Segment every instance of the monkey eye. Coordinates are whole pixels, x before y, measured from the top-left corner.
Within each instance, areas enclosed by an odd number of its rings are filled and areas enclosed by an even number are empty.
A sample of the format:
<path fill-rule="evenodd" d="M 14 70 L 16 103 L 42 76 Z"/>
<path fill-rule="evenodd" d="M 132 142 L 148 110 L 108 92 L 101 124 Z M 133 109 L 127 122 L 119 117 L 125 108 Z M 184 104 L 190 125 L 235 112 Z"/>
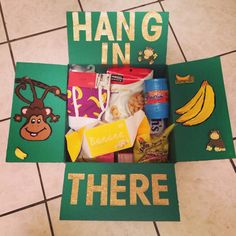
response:
<path fill-rule="evenodd" d="M 41 119 L 38 119 L 37 121 L 38 125 L 41 121 Z"/>
<path fill-rule="evenodd" d="M 34 124 L 35 123 L 35 119 L 32 119 L 31 122 L 32 123 Z"/>

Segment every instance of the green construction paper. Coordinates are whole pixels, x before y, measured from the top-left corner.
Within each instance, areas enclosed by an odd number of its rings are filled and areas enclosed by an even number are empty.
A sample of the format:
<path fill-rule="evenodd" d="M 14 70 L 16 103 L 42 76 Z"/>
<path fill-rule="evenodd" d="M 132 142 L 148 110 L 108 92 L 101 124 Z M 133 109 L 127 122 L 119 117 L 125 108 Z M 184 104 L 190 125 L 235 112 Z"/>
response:
<path fill-rule="evenodd" d="M 80 37 L 79 41 L 74 41 L 73 34 L 73 27 L 72 12 L 67 12 L 67 23 L 68 37 L 69 59 L 69 64 L 102 64 L 101 56 L 102 54 L 102 43 L 108 43 L 107 64 L 112 64 L 112 47 L 113 43 L 117 43 L 120 47 L 122 52 L 124 53 L 125 43 L 130 43 L 130 64 L 140 66 L 145 66 L 150 64 L 147 60 L 139 62 L 138 59 L 139 51 L 143 50 L 147 47 L 154 49 L 158 56 L 154 61 L 153 64 L 165 64 L 166 60 L 167 41 L 168 23 L 168 12 L 163 13 L 163 12 L 157 13 L 161 15 L 162 23 L 158 22 L 158 24 L 154 18 L 151 18 L 148 24 L 148 31 L 150 35 L 154 35 L 154 32 L 151 27 L 156 26 L 162 26 L 161 30 L 161 34 L 157 41 L 148 41 L 143 37 L 142 30 L 142 25 L 143 19 L 147 12 L 123 12 L 128 25 L 130 25 L 129 18 L 130 14 L 135 14 L 135 25 L 134 40 L 129 40 L 129 39 L 123 28 L 122 31 L 122 40 L 117 40 L 117 12 L 108 12 L 109 21 L 114 39 L 109 41 L 107 36 L 102 36 L 100 41 L 95 41 L 95 35 L 97 31 L 97 27 L 99 19 L 101 12 L 91 12 L 91 27 L 92 37 L 91 41 L 86 41 L 85 32 L 84 30 L 80 31 Z M 79 23 L 84 24 L 89 21 L 85 21 L 85 12 L 78 12 Z M 117 64 L 122 64 L 120 59 Z"/>
<path fill-rule="evenodd" d="M 49 122 L 50 118 L 47 119 L 47 123 L 51 126 L 52 132 L 48 139 L 41 141 L 32 141 L 23 139 L 20 133 L 20 129 L 26 122 L 26 118 L 22 118 L 21 122 L 17 122 L 12 118 L 17 114 L 21 114 L 21 108 L 29 105 L 21 100 L 16 96 L 15 89 L 18 84 L 15 83 L 10 127 L 7 152 L 7 162 L 65 162 L 65 156 L 64 154 L 65 150 L 65 137 L 64 139 L 66 123 L 66 101 L 63 100 L 49 92 L 44 100 L 44 106 L 52 108 L 54 114 L 61 116 L 57 122 Z M 32 63 L 17 63 L 16 70 L 16 78 L 20 78 L 26 76 L 31 78 L 31 79 L 39 81 L 51 86 L 56 86 L 61 89 L 61 93 L 66 94 L 67 86 L 67 66 L 61 65 L 40 64 Z M 27 158 L 23 160 L 16 157 L 15 150 L 18 146 L 23 152 L 27 153 Z M 21 90 L 25 97 L 32 101 L 32 93 L 28 84 L 26 90 Z M 42 88 L 36 87 L 36 91 L 38 98 L 42 96 L 44 90 Z"/>
<path fill-rule="evenodd" d="M 193 126 L 184 126 L 178 122 L 171 136 L 170 142 L 171 150 L 171 159 L 178 162 L 181 161 L 212 160 L 221 159 L 234 158 L 235 154 L 229 117 L 225 92 L 222 73 L 221 65 L 219 56 L 213 58 L 172 65 L 168 65 L 168 70 L 170 94 L 170 123 L 175 122 L 179 115 L 174 112 L 181 107 L 194 96 L 199 89 L 203 80 L 207 80 L 212 87 L 215 93 L 215 108 L 211 116 L 201 124 Z M 225 145 L 226 151 L 219 152 L 206 150 L 207 143 L 209 142 L 209 130 L 219 130 Z M 194 83 L 189 83 L 175 84 L 176 74 L 183 76 L 190 75 L 194 77 Z"/>
<path fill-rule="evenodd" d="M 62 197 L 60 219 L 63 220 L 126 220 L 148 221 L 152 220 L 165 221 L 165 220 L 172 221 L 179 221 L 179 215 L 175 175 L 174 164 L 152 164 L 118 163 L 67 163 L 65 172 L 64 181 L 63 193 Z M 130 195 L 129 193 L 130 187 L 129 174 L 143 174 L 149 181 L 149 187 L 145 194 L 152 205 L 143 205 L 141 201 L 138 198 L 137 205 L 130 205 Z M 107 205 L 100 206 L 100 193 L 94 193 L 92 205 L 86 205 L 87 181 L 88 174 L 94 174 L 94 185 L 101 185 L 101 174 L 108 174 L 108 198 Z M 159 181 L 159 185 L 167 185 L 169 191 L 165 192 L 160 192 L 160 198 L 169 199 L 169 206 L 157 205 L 153 205 L 152 196 L 151 174 L 166 174 L 168 179 Z M 126 206 L 110 206 L 110 183 L 111 175 L 115 175 L 113 174 L 125 175 L 126 180 L 118 181 L 118 185 L 126 186 L 126 192 L 118 193 L 118 199 L 126 199 Z M 70 205 L 72 185 L 72 180 L 68 179 L 68 173 L 79 174 L 84 174 L 84 180 L 80 180 L 79 184 L 77 204 L 73 205 Z M 137 186 L 141 186 L 141 182 L 137 182 Z"/>

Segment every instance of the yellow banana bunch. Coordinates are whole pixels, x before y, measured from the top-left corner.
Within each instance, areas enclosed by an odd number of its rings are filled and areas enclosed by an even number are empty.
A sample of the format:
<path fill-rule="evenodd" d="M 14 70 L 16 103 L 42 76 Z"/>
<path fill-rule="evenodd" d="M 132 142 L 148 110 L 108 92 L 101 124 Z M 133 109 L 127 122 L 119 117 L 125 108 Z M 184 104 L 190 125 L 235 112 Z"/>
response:
<path fill-rule="evenodd" d="M 181 115 L 176 121 L 176 122 L 181 123 L 186 126 L 190 126 L 197 125 L 203 122 L 210 117 L 210 116 L 214 110 L 215 106 L 215 96 L 214 91 L 212 87 L 208 82 L 209 81 L 203 81 L 200 88 L 193 98 L 183 106 L 180 108 L 176 110 L 176 113 Z"/>

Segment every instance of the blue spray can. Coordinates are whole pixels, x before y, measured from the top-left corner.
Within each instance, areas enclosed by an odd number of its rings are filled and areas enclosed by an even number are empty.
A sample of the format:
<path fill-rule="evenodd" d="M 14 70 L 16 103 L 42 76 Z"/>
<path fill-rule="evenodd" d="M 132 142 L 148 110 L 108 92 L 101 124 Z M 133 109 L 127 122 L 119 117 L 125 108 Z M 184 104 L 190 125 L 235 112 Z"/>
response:
<path fill-rule="evenodd" d="M 160 78 L 156 79 L 157 78 L 153 79 L 145 80 L 145 90 L 144 88 L 145 96 L 145 107 L 144 105 L 145 112 L 147 116 L 150 121 L 151 130 L 151 134 L 153 134 L 158 135 L 162 133 L 167 126 L 167 122 L 169 115 L 169 102 L 167 79 L 165 78 Z"/>

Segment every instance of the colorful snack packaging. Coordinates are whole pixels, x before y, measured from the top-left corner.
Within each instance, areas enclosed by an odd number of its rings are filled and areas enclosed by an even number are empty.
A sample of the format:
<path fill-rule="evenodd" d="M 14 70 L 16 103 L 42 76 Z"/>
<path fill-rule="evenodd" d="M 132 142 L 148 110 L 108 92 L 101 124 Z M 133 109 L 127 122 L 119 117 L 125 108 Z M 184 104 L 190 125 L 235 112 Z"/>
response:
<path fill-rule="evenodd" d="M 142 130 L 138 132 L 134 146 L 134 161 L 137 162 L 141 163 L 150 162 L 167 162 L 168 160 L 168 154 L 169 144 L 168 137 L 171 132 L 175 126 L 175 124 L 173 124 L 167 127 L 161 135 L 151 137 L 150 134 L 150 130 L 148 130 L 148 126 L 149 124 L 147 119 L 144 124 Z"/>
<path fill-rule="evenodd" d="M 124 119 L 132 115 L 136 112 L 143 109 L 144 105 L 144 96 L 143 92 L 144 88 L 144 80 L 149 79 L 153 77 L 153 70 L 145 68 L 125 67 L 112 67 L 107 70 L 107 73 L 111 74 L 111 96 L 108 108 L 105 113 L 105 121 L 109 122 L 120 119 Z"/>
<path fill-rule="evenodd" d="M 76 130 L 82 127 L 101 119 L 102 116 L 106 110 L 109 102 L 110 94 L 110 74 L 100 74 L 93 72 L 87 72 L 69 71 L 69 77 L 67 95 L 68 101 L 67 105 L 67 109 L 69 121 L 69 125 L 71 129 Z"/>

